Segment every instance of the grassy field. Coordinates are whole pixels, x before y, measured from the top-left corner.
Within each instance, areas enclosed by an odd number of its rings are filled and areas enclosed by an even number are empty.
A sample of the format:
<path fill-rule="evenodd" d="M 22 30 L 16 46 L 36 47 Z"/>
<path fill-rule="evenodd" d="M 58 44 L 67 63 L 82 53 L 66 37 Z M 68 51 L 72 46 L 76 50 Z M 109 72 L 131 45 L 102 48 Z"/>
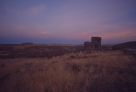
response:
<path fill-rule="evenodd" d="M 119 51 L 104 51 L 106 52 L 102 52 L 84 53 L 83 52 L 64 54 L 66 55 L 61 56 L 53 57 L 49 59 L 47 58 L 28 58 L 0 59 L 0 92 L 136 92 L 136 61 L 134 57 L 130 55 L 126 55 Z"/>

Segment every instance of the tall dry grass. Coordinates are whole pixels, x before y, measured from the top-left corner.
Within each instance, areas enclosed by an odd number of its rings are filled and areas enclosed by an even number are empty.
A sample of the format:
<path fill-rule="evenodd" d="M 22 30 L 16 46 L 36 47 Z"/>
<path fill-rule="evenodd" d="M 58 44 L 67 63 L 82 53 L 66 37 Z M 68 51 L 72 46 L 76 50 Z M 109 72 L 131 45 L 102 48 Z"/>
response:
<path fill-rule="evenodd" d="M 126 55 L 120 52 L 96 52 L 89 54 L 90 53 L 85 53 L 79 52 L 81 53 L 73 53 L 61 56 L 50 58 L 52 59 L 42 58 L 28 59 L 24 58 L 16 59 L 1 59 L 0 62 L 0 92 L 136 92 L 136 63 L 135 59 L 131 56 Z"/>

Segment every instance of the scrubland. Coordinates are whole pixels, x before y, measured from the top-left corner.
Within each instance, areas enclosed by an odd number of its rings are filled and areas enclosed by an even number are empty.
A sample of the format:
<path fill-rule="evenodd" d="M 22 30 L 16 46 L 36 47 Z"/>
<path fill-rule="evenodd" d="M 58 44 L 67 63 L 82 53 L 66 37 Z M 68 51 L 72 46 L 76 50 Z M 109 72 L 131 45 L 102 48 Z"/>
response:
<path fill-rule="evenodd" d="M 49 59 L 45 57 L 41 58 L 24 58 L 4 59 L 0 59 L 0 92 L 136 92 L 136 61 L 134 57 L 130 55 L 123 54 L 122 52 L 118 51 L 103 51 L 105 52 L 82 53 L 84 52 L 72 53 L 66 54 L 62 56 L 58 56 L 50 58 Z"/>

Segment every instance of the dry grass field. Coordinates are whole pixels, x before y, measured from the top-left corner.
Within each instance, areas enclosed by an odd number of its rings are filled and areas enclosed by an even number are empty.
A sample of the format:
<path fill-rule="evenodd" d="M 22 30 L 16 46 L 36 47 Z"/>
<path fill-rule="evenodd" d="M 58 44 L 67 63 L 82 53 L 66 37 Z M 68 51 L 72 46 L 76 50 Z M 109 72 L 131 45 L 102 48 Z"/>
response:
<path fill-rule="evenodd" d="M 134 57 L 130 55 L 126 55 L 119 51 L 107 51 L 103 52 L 83 53 L 84 52 L 66 54 L 62 56 L 53 57 L 49 59 L 45 57 L 41 58 L 26 58 L 0 59 L 0 92 L 136 92 L 136 61 Z"/>

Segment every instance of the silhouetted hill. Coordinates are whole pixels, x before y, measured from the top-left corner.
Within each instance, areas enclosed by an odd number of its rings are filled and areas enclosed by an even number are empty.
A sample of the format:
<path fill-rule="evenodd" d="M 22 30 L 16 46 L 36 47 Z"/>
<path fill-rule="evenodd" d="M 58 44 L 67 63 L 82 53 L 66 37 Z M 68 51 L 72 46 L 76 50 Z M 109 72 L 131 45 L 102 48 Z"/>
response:
<path fill-rule="evenodd" d="M 128 50 L 128 48 L 132 49 L 136 49 L 136 41 L 128 41 L 130 42 L 121 43 L 113 46 L 112 49 L 115 50 L 127 48 Z"/>
<path fill-rule="evenodd" d="M 32 42 L 23 42 L 25 43 L 21 43 L 21 45 L 34 45 L 34 43 Z"/>

